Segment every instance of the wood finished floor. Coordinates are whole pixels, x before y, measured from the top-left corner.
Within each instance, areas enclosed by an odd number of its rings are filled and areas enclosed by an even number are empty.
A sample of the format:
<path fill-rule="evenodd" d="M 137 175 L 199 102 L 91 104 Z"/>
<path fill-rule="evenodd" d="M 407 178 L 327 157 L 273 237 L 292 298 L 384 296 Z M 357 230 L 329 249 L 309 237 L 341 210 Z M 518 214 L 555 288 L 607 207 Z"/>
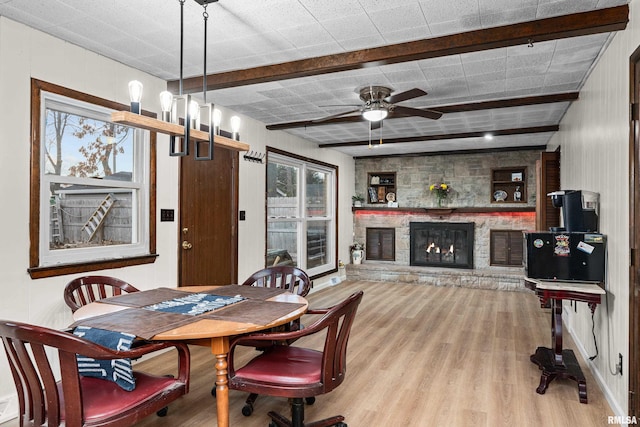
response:
<path fill-rule="evenodd" d="M 557 380 L 551 383 L 545 395 L 535 393 L 541 371 L 528 359 L 537 346 L 550 346 L 550 314 L 548 309 L 541 309 L 537 297 L 530 293 L 377 282 L 348 281 L 308 296 L 312 307 L 328 307 L 361 288 L 365 293 L 352 330 L 348 352 L 348 368 L 345 382 L 331 393 L 318 397 L 315 404 L 305 408 L 305 420 L 312 421 L 338 414 L 343 414 L 349 427 L 410 426 L 488 426 L 577 426 L 586 427 L 607 425 L 607 416 L 614 414 L 581 357 L 576 353 L 586 375 L 589 404 L 579 403 L 576 383 L 568 380 Z M 192 356 L 191 392 L 171 405 L 165 418 L 150 416 L 135 426 L 216 426 L 215 400 L 209 393 L 214 382 L 212 355 L 207 348 L 191 346 Z M 230 390 L 230 426 L 265 427 L 270 423 L 266 413 L 272 409 L 289 416 L 289 407 L 285 399 L 260 396 L 256 402 L 253 415 L 247 418 L 240 413 L 247 394 Z M 141 363 L 136 368 L 154 371 L 166 364 L 170 353 Z M 252 356 L 251 351 L 243 351 L 236 359 L 238 364 Z M 575 348 L 572 340 L 565 335 L 565 348 Z M 313 339 L 305 344 L 317 346 L 321 341 Z"/>

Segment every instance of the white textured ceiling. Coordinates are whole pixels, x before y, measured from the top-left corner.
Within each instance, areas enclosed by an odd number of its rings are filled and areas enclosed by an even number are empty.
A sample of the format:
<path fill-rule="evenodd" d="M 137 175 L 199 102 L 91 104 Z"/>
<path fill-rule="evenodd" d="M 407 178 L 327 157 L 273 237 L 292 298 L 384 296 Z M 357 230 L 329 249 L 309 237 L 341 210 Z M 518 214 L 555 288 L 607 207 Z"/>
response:
<path fill-rule="evenodd" d="M 207 70 L 211 74 L 417 40 L 627 4 L 627 0 L 220 0 L 209 6 Z M 390 86 L 397 93 L 413 88 L 424 89 L 429 95 L 404 102 L 400 105 L 419 108 L 528 96 L 579 91 L 590 70 L 612 36 L 606 33 L 483 51 L 253 85 L 210 91 L 207 99 L 267 124 L 311 120 L 352 109 L 342 104 L 359 104 L 356 88 L 372 84 Z M 180 6 L 178 0 L 0 0 L 0 14 L 167 80 L 179 79 L 179 50 Z M 382 129 L 373 132 L 373 139 L 448 134 L 541 126 L 558 125 L 570 102 L 559 103 L 446 114 L 438 121 L 417 117 L 385 120 Z M 426 152 L 545 145 L 553 133 L 495 137 L 491 142 L 480 138 L 465 138 L 382 145 L 374 149 L 352 146 L 335 148 L 354 156 L 402 154 Z M 193 0 L 185 0 L 185 26 L 184 77 L 199 76 L 203 73 L 202 7 Z M 320 144 L 368 140 L 369 132 L 366 121 L 290 129 L 286 131 Z"/>

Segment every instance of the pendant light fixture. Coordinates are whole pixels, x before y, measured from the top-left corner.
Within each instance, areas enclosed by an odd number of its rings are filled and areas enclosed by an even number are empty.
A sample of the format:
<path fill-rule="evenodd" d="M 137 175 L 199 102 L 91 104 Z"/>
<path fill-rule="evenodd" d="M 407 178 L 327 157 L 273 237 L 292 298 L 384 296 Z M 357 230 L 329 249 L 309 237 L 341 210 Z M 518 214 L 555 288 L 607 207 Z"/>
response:
<path fill-rule="evenodd" d="M 141 106 L 142 84 L 138 81 L 133 81 L 129 83 L 131 111 L 117 111 L 112 113 L 111 122 L 170 135 L 169 151 L 171 156 L 185 156 L 189 154 L 189 140 L 194 141 L 196 160 L 213 160 L 214 144 L 238 151 L 249 151 L 249 145 L 239 141 L 239 117 L 232 118 L 233 133 L 231 138 L 221 134 L 220 128 L 221 114 L 212 103 L 207 103 L 207 66 L 206 62 L 208 5 L 219 0 L 194 0 L 203 7 L 204 29 L 204 62 L 203 83 L 204 105 L 199 105 L 189 94 L 183 95 L 184 15 L 184 6 L 185 0 L 178 0 L 180 4 L 180 61 L 179 94 L 175 96 L 167 91 L 160 92 L 160 103 L 162 114 L 162 121 L 142 114 Z M 207 152 L 203 156 L 205 142 L 209 145 Z M 200 130 L 203 126 L 207 131 Z"/>

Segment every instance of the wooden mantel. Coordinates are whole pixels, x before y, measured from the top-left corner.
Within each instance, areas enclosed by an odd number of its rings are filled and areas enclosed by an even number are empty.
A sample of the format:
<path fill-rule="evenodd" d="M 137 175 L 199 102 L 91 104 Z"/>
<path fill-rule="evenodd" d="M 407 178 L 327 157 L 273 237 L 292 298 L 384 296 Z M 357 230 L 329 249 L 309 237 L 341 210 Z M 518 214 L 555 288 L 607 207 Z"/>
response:
<path fill-rule="evenodd" d="M 403 207 L 396 208 L 384 207 L 352 207 L 352 211 L 356 213 L 360 212 L 365 213 L 371 212 L 374 213 L 401 212 L 407 214 L 419 214 L 442 215 L 456 214 L 477 213 L 503 213 L 526 212 L 535 212 L 535 206 L 508 206 L 502 205 L 499 207 L 462 207 L 440 208 Z"/>

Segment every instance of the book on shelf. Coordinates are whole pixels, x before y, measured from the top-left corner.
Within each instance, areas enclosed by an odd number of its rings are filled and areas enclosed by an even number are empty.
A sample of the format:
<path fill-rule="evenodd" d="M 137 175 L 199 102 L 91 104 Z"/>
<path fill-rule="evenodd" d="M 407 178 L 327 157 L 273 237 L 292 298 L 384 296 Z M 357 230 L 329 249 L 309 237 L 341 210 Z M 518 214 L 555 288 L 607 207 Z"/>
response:
<path fill-rule="evenodd" d="M 373 187 L 369 187 L 368 189 L 370 201 L 372 203 L 377 203 L 378 201 L 378 195 L 376 191 Z"/>

